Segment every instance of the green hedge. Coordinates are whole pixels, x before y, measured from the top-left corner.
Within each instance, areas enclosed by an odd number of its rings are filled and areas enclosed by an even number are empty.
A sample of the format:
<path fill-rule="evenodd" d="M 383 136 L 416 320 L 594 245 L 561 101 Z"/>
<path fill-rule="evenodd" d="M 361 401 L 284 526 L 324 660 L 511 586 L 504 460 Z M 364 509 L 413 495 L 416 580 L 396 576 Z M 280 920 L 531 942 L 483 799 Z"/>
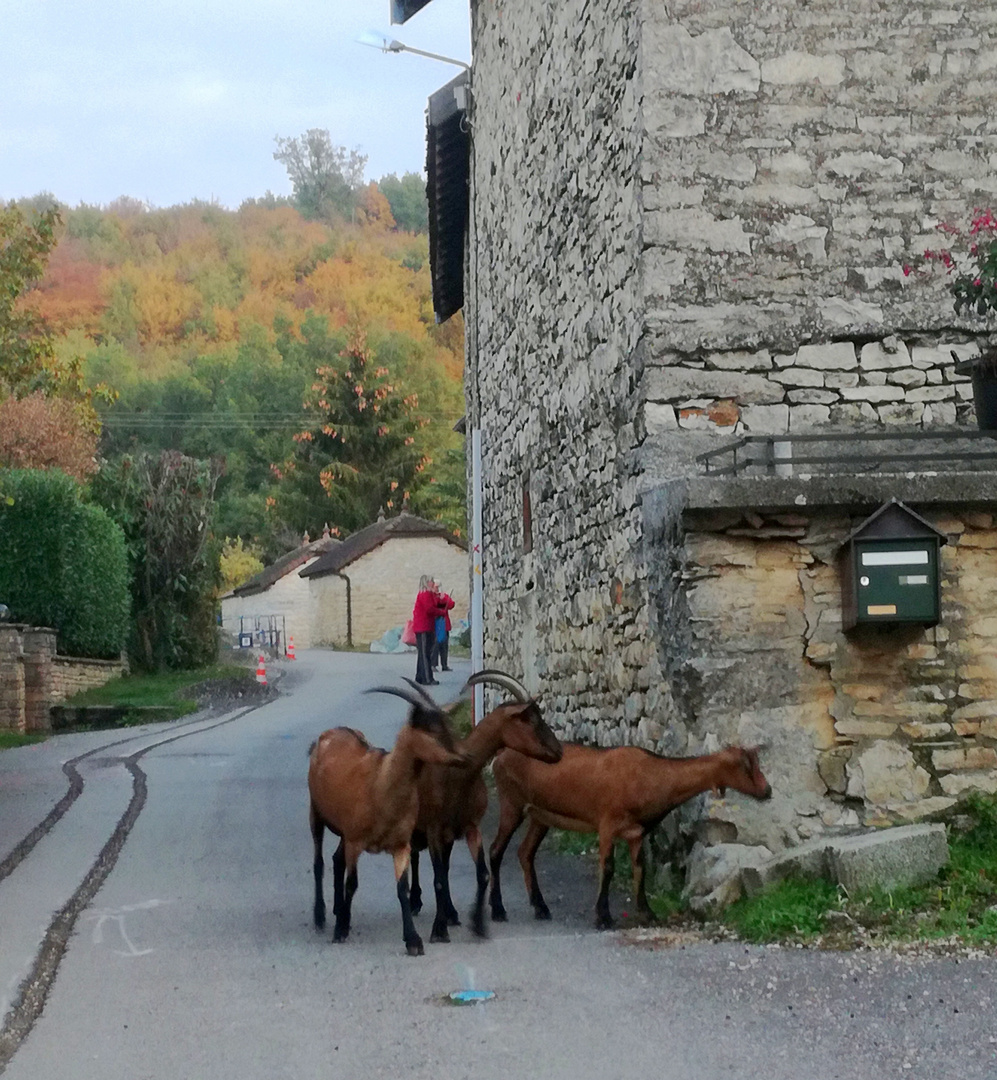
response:
<path fill-rule="evenodd" d="M 11 504 L 0 502 L 0 601 L 9 605 L 12 621 L 56 628 L 61 652 L 73 655 L 102 658 L 118 657 L 127 639 L 130 604 L 128 563 L 123 532 L 101 508 L 83 503 L 78 483 L 57 470 L 16 470 L 3 473 L 4 494 L 14 500 Z"/>

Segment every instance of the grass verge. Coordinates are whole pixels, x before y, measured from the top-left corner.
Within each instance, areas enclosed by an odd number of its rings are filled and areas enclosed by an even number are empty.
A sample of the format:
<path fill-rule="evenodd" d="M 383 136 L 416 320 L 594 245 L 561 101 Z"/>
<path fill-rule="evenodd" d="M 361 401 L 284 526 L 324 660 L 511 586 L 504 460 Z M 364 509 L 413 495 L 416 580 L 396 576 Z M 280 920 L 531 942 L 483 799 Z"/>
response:
<path fill-rule="evenodd" d="M 955 942 L 970 946 L 992 946 L 997 944 L 997 799 L 975 796 L 967 799 L 957 823 L 949 827 L 950 862 L 933 881 L 925 885 L 892 889 L 878 888 L 852 895 L 826 881 L 784 881 L 757 896 L 737 902 L 724 914 L 724 922 L 746 940 L 754 942 L 797 942 L 841 949 L 863 944 Z"/>
<path fill-rule="evenodd" d="M 135 713 L 126 715 L 125 723 L 143 722 L 144 718 L 139 710 L 153 708 L 165 710 L 156 719 L 176 719 L 195 711 L 200 707 L 199 699 L 216 684 L 223 686 L 255 685 L 253 672 L 240 664 L 217 664 L 197 669 L 149 674 L 133 674 L 114 679 L 104 685 L 73 696 L 65 704 L 68 709 L 92 706 L 110 706 L 136 709 Z"/>
<path fill-rule="evenodd" d="M 892 889 L 876 888 L 852 895 L 828 881 L 791 879 L 775 884 L 755 896 L 738 901 L 703 928 L 719 938 L 736 937 L 747 942 L 797 944 L 828 949 L 886 946 L 925 946 L 929 948 L 992 948 L 997 946 L 997 798 L 971 796 L 960 807 L 960 814 L 948 825 L 950 861 L 936 879 L 924 885 Z M 553 831 L 549 841 L 559 853 L 595 860 L 598 848 L 596 834 Z M 677 891 L 649 893 L 649 901 L 658 919 L 687 923 L 697 921 Z M 622 885 L 629 881 L 630 865 L 626 845 L 614 845 L 614 878 Z"/>
<path fill-rule="evenodd" d="M 0 750 L 15 748 L 44 741 L 46 737 L 43 733 L 33 733 L 27 734 L 18 732 L 0 731 Z"/>

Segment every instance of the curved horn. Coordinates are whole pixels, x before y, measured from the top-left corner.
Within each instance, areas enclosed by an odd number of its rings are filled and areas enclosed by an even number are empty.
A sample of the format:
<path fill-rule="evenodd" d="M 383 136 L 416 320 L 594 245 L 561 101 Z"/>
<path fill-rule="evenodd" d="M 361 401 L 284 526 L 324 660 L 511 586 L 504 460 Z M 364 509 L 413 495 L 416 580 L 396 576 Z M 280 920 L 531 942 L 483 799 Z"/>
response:
<path fill-rule="evenodd" d="M 439 706 L 422 686 L 413 680 L 407 677 L 403 677 L 405 682 L 410 685 L 416 694 L 420 695 L 428 706 L 435 710 L 439 710 Z"/>
<path fill-rule="evenodd" d="M 425 695 L 417 695 L 407 688 L 384 686 L 380 686 L 367 689 L 363 693 L 384 693 L 400 697 L 415 708 L 420 709 L 426 709 L 426 704 Z M 431 703 L 434 710 L 439 712 L 439 708 L 435 703 Z"/>
<path fill-rule="evenodd" d="M 490 682 L 502 687 L 507 690 L 520 702 L 526 704 L 534 699 L 521 683 L 508 674 L 497 669 L 485 669 L 471 675 L 465 684 L 465 688 L 469 686 L 473 686 L 481 683 Z"/>

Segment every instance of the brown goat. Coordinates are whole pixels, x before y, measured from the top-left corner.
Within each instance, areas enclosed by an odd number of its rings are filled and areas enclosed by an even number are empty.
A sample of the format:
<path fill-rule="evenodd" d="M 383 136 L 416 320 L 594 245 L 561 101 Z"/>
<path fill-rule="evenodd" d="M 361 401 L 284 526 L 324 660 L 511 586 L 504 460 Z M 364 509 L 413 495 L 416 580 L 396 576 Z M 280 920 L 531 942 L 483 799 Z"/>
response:
<path fill-rule="evenodd" d="M 322 844 L 325 828 L 342 838 L 333 858 L 335 926 L 333 940 L 345 942 L 350 930 L 352 899 L 358 884 L 356 865 L 361 852 L 388 852 L 392 855 L 403 924 L 403 935 L 408 955 L 423 955 L 423 944 L 412 920 L 409 901 L 410 840 L 418 812 L 417 778 L 425 763 L 461 765 L 466 759 L 454 750 L 453 738 L 443 712 L 408 690 L 380 686 L 371 691 L 394 694 L 411 703 L 412 711 L 391 752 L 371 747 L 362 733 L 343 726 L 325 731 L 311 746 L 309 767 L 310 823 L 314 846 L 314 923 L 319 930 L 325 927 Z"/>
<path fill-rule="evenodd" d="M 708 789 L 722 795 L 728 787 L 758 799 L 769 799 L 772 789 L 760 770 L 757 750 L 731 746 L 713 754 L 688 758 L 666 758 L 636 747 L 598 748 L 576 744 L 563 744 L 563 758 L 555 765 L 542 764 L 513 751 L 503 750 L 495 759 L 494 772 L 499 798 L 500 820 L 497 835 L 490 849 L 492 919 L 500 921 L 507 919 L 501 896 L 500 864 L 511 837 L 526 816 L 531 820 L 518 852 L 531 904 L 537 919 L 550 919 L 550 912 L 541 893 L 535 869 L 535 855 L 550 827 L 582 832 L 598 832 L 600 884 L 596 907 L 596 928 L 604 929 L 612 927 L 608 896 L 613 873 L 612 848 L 617 838 L 628 842 L 638 916 L 646 920 L 654 918 L 646 897 L 643 840 L 669 811 Z"/>
<path fill-rule="evenodd" d="M 418 851 L 428 848 L 433 865 L 436 912 L 430 942 L 449 942 L 448 925 L 461 925 L 449 889 L 449 863 L 454 842 L 463 837 L 476 867 L 477 891 L 472 916 L 472 931 L 480 937 L 486 934 L 484 911 L 488 874 L 480 826 L 489 798 L 482 771 L 500 749 L 507 748 L 540 761 L 554 763 L 562 757 L 560 743 L 547 725 L 536 702 L 526 696 L 528 700 L 502 704 L 486 715 L 456 747 L 469 761 L 466 768 L 435 764 L 425 766 L 418 779 L 419 811 L 412 842 L 412 886 L 409 904 L 414 915 L 422 909 L 422 897 L 418 871 Z M 489 669 L 471 675 L 466 687 L 489 681 L 521 695 L 522 687 L 503 672 Z"/>

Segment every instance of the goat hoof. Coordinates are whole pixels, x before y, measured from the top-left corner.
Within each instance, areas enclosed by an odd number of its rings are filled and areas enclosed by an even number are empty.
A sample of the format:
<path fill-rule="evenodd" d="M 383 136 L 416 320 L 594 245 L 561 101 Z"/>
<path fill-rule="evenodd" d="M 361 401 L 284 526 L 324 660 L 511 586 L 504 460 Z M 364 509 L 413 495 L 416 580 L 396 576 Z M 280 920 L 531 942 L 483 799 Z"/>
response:
<path fill-rule="evenodd" d="M 316 907 L 314 911 L 314 925 L 317 930 L 324 930 L 326 923 L 326 913 L 324 907 L 320 908 Z"/>
<path fill-rule="evenodd" d="M 407 942 L 406 947 L 407 954 L 410 956 L 420 956 L 424 955 L 424 947 L 421 939 L 416 939 L 415 941 Z"/>
<path fill-rule="evenodd" d="M 447 922 L 449 926 L 460 926 L 461 924 L 460 918 L 456 912 L 455 912 L 447 916 Z"/>
<path fill-rule="evenodd" d="M 417 916 L 421 913 L 423 906 L 421 900 L 416 902 L 410 902 L 410 911 L 413 916 Z"/>
<path fill-rule="evenodd" d="M 542 921 L 547 921 L 551 919 L 551 913 L 549 909 L 545 907 L 538 907 L 534 909 L 535 919 Z"/>
<path fill-rule="evenodd" d="M 608 916 L 604 917 L 600 917 L 596 922 L 596 929 L 602 931 L 614 929 L 615 925 L 615 920 Z"/>
<path fill-rule="evenodd" d="M 507 922 L 508 920 L 507 914 L 505 908 L 494 908 L 493 906 L 491 916 L 493 922 Z"/>
<path fill-rule="evenodd" d="M 430 941 L 432 943 L 450 943 L 450 937 L 446 928 L 440 930 L 434 929 L 431 934 Z"/>

